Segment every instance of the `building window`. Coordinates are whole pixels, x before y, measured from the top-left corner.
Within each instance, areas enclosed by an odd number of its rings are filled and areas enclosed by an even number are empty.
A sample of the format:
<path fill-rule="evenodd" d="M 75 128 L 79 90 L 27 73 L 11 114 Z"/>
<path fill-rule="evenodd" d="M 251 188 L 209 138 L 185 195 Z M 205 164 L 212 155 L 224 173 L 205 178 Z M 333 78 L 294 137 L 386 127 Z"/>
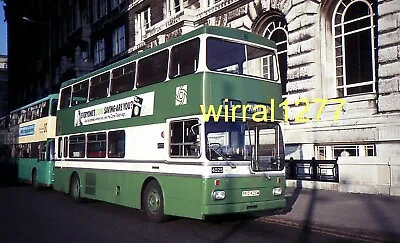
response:
<path fill-rule="evenodd" d="M 150 18 L 151 16 L 150 9 L 149 7 L 138 13 L 135 17 L 135 31 L 136 29 L 135 38 L 135 43 L 138 44 L 143 41 L 146 30 L 150 28 L 151 24 L 151 20 Z"/>
<path fill-rule="evenodd" d="M 107 0 L 98 0 L 98 4 L 97 13 L 98 19 L 99 19 L 107 14 Z"/>
<path fill-rule="evenodd" d="M 315 156 L 317 160 L 327 160 L 327 153 L 326 146 L 316 146 L 316 156 Z"/>
<path fill-rule="evenodd" d="M 125 26 L 123 25 L 114 30 L 113 35 L 113 55 L 119 54 L 125 50 Z"/>
<path fill-rule="evenodd" d="M 95 51 L 95 64 L 97 64 L 103 61 L 104 61 L 105 57 L 104 41 L 104 37 L 96 42 Z"/>
<path fill-rule="evenodd" d="M 287 67 L 288 69 L 287 63 L 288 35 L 287 24 L 285 20 L 281 18 L 276 18 L 268 24 L 264 33 L 265 37 L 272 40 L 276 43 L 277 47 L 278 60 L 279 64 L 279 68 L 281 80 L 281 84 L 282 94 L 285 95 L 288 93 L 286 88 L 287 84 Z M 270 67 L 269 69 L 270 62 L 266 57 L 263 61 L 263 66 L 262 71 L 263 73 L 263 77 L 268 78 L 271 74 L 269 73 Z"/>
<path fill-rule="evenodd" d="M 179 12 L 183 9 L 183 0 L 166 0 L 166 2 L 167 16 L 171 16 Z"/>
<path fill-rule="evenodd" d="M 340 157 L 369 157 L 376 156 L 376 152 L 375 145 L 373 144 L 367 144 L 363 145 L 321 145 L 315 146 L 315 158 L 318 160 L 330 160 L 332 159 L 337 160 L 339 156 Z"/>
<path fill-rule="evenodd" d="M 207 0 L 207 7 L 210 7 L 216 4 L 222 0 Z"/>
<path fill-rule="evenodd" d="M 120 5 L 124 0 L 112 0 L 111 3 L 111 9 L 114 9 Z"/>
<path fill-rule="evenodd" d="M 372 1 L 360 0 L 341 0 L 337 5 L 334 12 L 332 21 L 333 27 L 335 62 L 335 75 L 337 96 L 342 97 L 350 95 L 375 92 L 375 59 L 374 26 L 374 13 Z"/>

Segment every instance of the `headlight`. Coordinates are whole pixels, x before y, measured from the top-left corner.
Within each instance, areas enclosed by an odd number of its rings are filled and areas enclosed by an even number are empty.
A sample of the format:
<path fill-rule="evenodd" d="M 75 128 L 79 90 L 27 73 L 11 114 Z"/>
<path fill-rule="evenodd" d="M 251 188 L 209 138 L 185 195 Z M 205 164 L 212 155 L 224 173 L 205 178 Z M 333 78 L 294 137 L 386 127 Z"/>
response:
<path fill-rule="evenodd" d="M 279 188 L 273 188 L 272 193 L 273 195 L 277 196 L 278 195 L 282 195 L 282 188 L 278 187 Z"/>
<path fill-rule="evenodd" d="M 221 200 L 225 199 L 225 191 L 221 190 L 216 190 L 212 192 L 212 198 L 215 200 Z"/>

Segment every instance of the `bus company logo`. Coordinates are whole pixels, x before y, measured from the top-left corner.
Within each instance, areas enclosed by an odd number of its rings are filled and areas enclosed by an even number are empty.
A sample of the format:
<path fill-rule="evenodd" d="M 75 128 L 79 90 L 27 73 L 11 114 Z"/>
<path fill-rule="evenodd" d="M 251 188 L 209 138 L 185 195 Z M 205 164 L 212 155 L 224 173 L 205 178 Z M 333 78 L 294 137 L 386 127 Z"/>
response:
<path fill-rule="evenodd" d="M 19 135 L 20 137 L 25 136 L 34 135 L 35 131 L 35 124 L 30 125 L 26 126 L 20 128 L 19 131 Z"/>
<path fill-rule="evenodd" d="M 187 104 L 187 85 L 182 85 L 184 86 L 180 86 L 176 87 L 175 105 L 178 106 Z"/>
<path fill-rule="evenodd" d="M 91 107 L 86 108 L 75 111 L 75 126 L 89 125 L 92 124 L 123 119 L 149 115 L 153 113 L 154 96 L 154 92 L 152 92 L 141 95 L 143 97 L 136 96 L 130 97 L 123 99 L 109 102 Z M 144 101 L 148 102 L 147 110 L 143 110 Z M 148 98 L 148 101 L 145 99 Z"/>

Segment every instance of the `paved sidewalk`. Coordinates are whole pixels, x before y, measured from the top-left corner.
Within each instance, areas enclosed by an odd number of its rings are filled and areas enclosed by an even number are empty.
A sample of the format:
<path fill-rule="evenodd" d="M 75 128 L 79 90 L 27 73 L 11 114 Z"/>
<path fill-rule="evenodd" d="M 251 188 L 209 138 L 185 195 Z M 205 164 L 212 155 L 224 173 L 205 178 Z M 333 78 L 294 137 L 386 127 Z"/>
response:
<path fill-rule="evenodd" d="M 301 227 L 331 230 L 338 232 L 344 232 L 351 233 L 355 235 L 366 235 L 375 236 L 376 239 L 387 240 L 384 242 L 400 242 L 400 197 L 381 195 L 357 194 L 314 189 L 287 188 L 287 208 L 283 214 L 263 217 L 262 220 L 294 225 Z"/>

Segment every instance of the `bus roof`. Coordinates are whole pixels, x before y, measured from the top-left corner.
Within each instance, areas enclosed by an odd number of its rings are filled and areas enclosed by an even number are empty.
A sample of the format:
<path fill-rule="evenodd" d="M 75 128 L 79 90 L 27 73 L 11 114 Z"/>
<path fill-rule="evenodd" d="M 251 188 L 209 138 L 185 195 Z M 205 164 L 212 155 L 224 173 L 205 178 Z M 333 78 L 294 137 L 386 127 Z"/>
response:
<path fill-rule="evenodd" d="M 62 88 L 89 78 L 95 75 L 99 74 L 116 67 L 127 62 L 133 61 L 141 57 L 160 50 L 167 47 L 202 34 L 210 34 L 228 38 L 232 38 L 244 41 L 247 41 L 262 45 L 268 46 L 276 49 L 276 45 L 273 41 L 254 33 L 246 31 L 233 28 L 217 26 L 203 26 L 194 30 L 183 35 L 177 37 L 167 42 L 161 44 L 152 48 L 147 49 L 139 53 L 136 53 L 124 59 L 108 65 L 77 78 L 71 79 L 62 83 L 60 88 Z"/>
<path fill-rule="evenodd" d="M 11 114 L 18 111 L 29 107 L 40 103 L 47 100 L 56 98 L 57 100 L 59 96 L 59 94 L 51 94 L 39 100 L 33 102 L 29 104 L 22 107 L 16 109 L 10 112 L 10 114 Z"/>

